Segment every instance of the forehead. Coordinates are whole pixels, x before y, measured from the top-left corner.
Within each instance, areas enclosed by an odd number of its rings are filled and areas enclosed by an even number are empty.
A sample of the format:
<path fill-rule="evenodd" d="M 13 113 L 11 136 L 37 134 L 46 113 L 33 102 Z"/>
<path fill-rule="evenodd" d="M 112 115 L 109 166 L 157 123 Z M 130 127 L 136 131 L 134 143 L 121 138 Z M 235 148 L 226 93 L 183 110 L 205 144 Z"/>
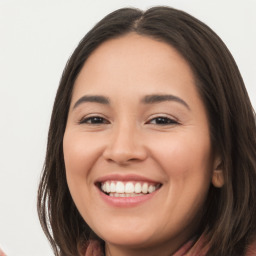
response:
<path fill-rule="evenodd" d="M 193 73 L 188 63 L 179 53 L 174 47 L 164 42 L 153 39 L 149 37 L 138 35 L 134 33 L 130 33 L 121 37 L 109 40 L 100 45 L 89 57 L 86 61 L 75 82 L 71 103 L 70 107 L 74 106 L 81 98 L 99 96 L 108 100 L 110 106 L 117 112 L 122 112 L 123 109 L 128 108 L 138 112 L 141 110 L 140 106 L 144 108 L 142 99 L 150 95 L 170 95 L 183 100 L 194 115 L 203 116 L 203 120 L 207 120 L 207 112 L 198 92 Z"/>
<path fill-rule="evenodd" d="M 75 83 L 75 87 L 79 84 L 88 84 L 88 90 L 91 85 L 95 87 L 98 82 L 101 84 L 104 80 L 104 85 L 108 84 L 118 83 L 124 87 L 136 82 L 145 88 L 146 87 L 153 82 L 157 85 L 161 79 L 169 79 L 168 83 L 171 85 L 170 82 L 178 79 L 189 84 L 194 84 L 194 76 L 186 60 L 179 54 L 177 50 L 165 42 L 159 41 L 149 37 L 139 35 L 135 33 L 130 33 L 118 38 L 108 40 L 100 45 L 89 57 L 86 61 Z"/>

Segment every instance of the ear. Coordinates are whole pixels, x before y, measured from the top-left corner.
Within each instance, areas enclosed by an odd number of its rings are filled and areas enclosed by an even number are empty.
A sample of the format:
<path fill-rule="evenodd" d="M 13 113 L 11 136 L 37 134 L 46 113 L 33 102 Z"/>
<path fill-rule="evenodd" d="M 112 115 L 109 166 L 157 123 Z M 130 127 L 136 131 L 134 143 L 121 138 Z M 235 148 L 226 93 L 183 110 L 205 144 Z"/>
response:
<path fill-rule="evenodd" d="M 215 187 L 220 188 L 224 185 L 225 181 L 224 182 L 223 166 L 222 162 L 220 158 L 217 158 L 214 163 L 214 169 L 212 175 L 212 183 Z"/>

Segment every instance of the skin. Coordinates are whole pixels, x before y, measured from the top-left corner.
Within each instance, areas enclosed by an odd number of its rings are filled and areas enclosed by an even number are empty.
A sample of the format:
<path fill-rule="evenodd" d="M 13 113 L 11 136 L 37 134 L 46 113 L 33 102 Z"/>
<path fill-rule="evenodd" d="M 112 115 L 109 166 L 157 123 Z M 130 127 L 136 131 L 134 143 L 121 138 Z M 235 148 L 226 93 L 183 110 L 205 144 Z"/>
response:
<path fill-rule="evenodd" d="M 94 232 L 106 242 L 106 255 L 118 256 L 139 255 L 170 255 L 195 234 L 213 174 L 219 162 L 212 150 L 206 111 L 197 91 L 192 71 L 187 63 L 176 50 L 169 45 L 144 36 L 131 33 L 121 37 L 105 42 L 94 51 L 84 65 L 75 83 L 64 137 L 63 146 L 67 180 L 72 197 L 77 207 L 84 219 Z M 100 197 L 98 189 L 95 185 L 96 180 L 108 174 L 136 174 L 161 183 L 161 187 L 150 200 L 133 207 L 115 207 L 108 204 Z M 182 100 L 166 100 L 155 103 L 146 103 L 142 100 L 146 95 L 172 95 Z M 94 102 L 77 102 L 81 97 L 90 95 L 100 95 L 108 98 L 109 104 Z M 95 124 L 89 117 L 99 117 Z M 163 117 L 163 123 L 159 123 L 158 117 Z"/>

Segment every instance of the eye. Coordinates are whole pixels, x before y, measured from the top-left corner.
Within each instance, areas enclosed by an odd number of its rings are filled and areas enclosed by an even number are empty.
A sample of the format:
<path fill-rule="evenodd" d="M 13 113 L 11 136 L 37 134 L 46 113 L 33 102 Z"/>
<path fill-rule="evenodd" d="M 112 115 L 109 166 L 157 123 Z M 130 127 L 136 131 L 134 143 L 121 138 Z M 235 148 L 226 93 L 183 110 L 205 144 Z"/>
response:
<path fill-rule="evenodd" d="M 87 117 L 82 119 L 79 123 L 82 124 L 96 125 L 105 124 L 109 124 L 109 121 L 104 118 L 100 116 L 90 116 L 92 117 Z"/>
<path fill-rule="evenodd" d="M 175 120 L 167 117 L 163 117 L 159 116 L 159 117 L 154 118 L 148 121 L 147 123 L 151 124 L 160 125 L 172 125 L 177 124 L 179 123 Z"/>

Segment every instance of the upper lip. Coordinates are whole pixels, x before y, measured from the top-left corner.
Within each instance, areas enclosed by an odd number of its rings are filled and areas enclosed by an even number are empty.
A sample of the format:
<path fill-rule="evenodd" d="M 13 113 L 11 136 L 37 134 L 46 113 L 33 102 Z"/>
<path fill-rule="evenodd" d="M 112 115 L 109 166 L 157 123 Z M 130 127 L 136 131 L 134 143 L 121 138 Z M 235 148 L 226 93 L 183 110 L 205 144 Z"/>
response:
<path fill-rule="evenodd" d="M 104 182 L 109 181 L 132 181 L 145 182 L 157 184 L 161 184 L 161 182 L 154 180 L 151 179 L 140 175 L 134 174 L 123 175 L 119 174 L 111 174 L 100 177 L 96 180 L 95 184 Z"/>

